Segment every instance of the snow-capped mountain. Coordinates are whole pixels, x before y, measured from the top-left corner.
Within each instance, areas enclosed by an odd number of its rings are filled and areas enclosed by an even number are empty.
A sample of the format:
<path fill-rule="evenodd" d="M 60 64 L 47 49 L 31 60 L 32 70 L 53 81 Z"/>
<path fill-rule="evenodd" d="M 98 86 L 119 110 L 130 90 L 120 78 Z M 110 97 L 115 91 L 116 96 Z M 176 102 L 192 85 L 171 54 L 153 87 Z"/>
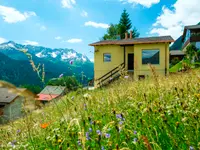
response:
<path fill-rule="evenodd" d="M 4 66 L 0 67 L 0 80 L 4 80 L 8 81 L 17 85 L 24 84 L 31 84 L 35 83 L 36 84 L 40 83 L 37 76 L 33 76 L 36 74 L 32 69 L 28 59 L 26 55 L 22 52 L 20 50 L 26 49 L 32 56 L 33 60 L 36 65 L 40 64 L 44 64 L 45 68 L 45 72 L 46 80 L 47 81 L 52 78 L 57 78 L 61 74 L 68 76 L 72 75 L 76 76 L 78 80 L 81 79 L 82 73 L 88 78 L 93 78 L 93 73 L 94 75 L 93 68 L 94 70 L 93 64 L 88 58 L 88 57 L 84 55 L 79 53 L 72 49 L 63 48 L 53 49 L 40 46 L 24 45 L 16 43 L 12 41 L 6 43 L 0 44 L 0 64 L 4 64 Z M 12 68 L 17 68 L 16 70 Z"/>
<path fill-rule="evenodd" d="M 9 42 L 1 44 L 0 45 L 0 52 L 5 53 L 3 54 L 9 53 L 11 53 L 7 51 L 9 50 L 17 50 L 24 49 L 28 50 L 28 52 L 35 56 L 39 58 L 44 58 L 53 61 L 59 61 L 68 62 L 72 60 L 72 61 L 77 62 L 90 62 L 90 61 L 87 56 L 83 55 L 84 54 L 79 53 L 72 49 L 66 49 L 68 48 L 62 49 L 64 48 L 53 49 L 40 46 L 25 45 L 14 43 L 16 42 L 10 41 Z M 15 58 L 13 59 L 18 59 L 18 58 L 10 56 L 9 57 Z M 4 51 L 5 49 L 6 51 Z"/>

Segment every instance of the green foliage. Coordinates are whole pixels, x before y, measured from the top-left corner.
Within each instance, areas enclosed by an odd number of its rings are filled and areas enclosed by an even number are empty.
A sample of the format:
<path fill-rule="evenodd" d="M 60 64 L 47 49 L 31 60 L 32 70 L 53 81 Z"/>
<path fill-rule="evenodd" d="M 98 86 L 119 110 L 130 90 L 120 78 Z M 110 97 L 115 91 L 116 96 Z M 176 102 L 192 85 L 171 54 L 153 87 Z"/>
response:
<path fill-rule="evenodd" d="M 103 40 L 110 40 L 117 39 L 117 37 L 119 34 L 122 39 L 125 38 L 125 33 L 129 31 L 132 27 L 132 25 L 131 21 L 129 17 L 129 15 L 125 9 L 121 15 L 120 19 L 119 24 L 111 24 L 109 28 L 107 29 L 107 33 L 103 36 Z M 136 28 L 134 27 L 132 30 L 132 37 L 134 38 L 139 36 L 139 34 Z"/>
<path fill-rule="evenodd" d="M 37 94 L 41 92 L 42 90 L 42 88 L 41 87 L 37 85 L 33 85 L 25 84 L 26 85 L 22 85 L 18 86 L 21 88 L 25 88 L 34 93 L 35 94 Z"/>
<path fill-rule="evenodd" d="M 197 52 L 198 50 L 194 44 L 189 44 L 191 45 L 187 46 L 186 51 L 186 55 L 189 60 L 192 61 L 198 60 L 198 54 L 197 56 L 198 53 Z"/>
<path fill-rule="evenodd" d="M 177 64 L 179 62 L 180 62 L 179 58 L 178 57 L 174 57 L 171 61 L 171 65 L 173 66 Z"/>
<path fill-rule="evenodd" d="M 71 76 L 65 76 L 63 77 L 49 80 L 49 83 L 48 81 L 47 85 L 58 86 L 65 86 L 69 89 L 67 90 L 75 90 L 79 88 L 80 86 L 80 85 L 76 79 L 75 77 Z"/>
<path fill-rule="evenodd" d="M 110 39 L 115 39 L 118 37 L 116 35 L 120 34 L 119 33 L 119 25 L 117 24 L 110 24 L 110 26 L 107 30 L 107 35 L 106 33 L 103 37 L 103 40 Z"/>

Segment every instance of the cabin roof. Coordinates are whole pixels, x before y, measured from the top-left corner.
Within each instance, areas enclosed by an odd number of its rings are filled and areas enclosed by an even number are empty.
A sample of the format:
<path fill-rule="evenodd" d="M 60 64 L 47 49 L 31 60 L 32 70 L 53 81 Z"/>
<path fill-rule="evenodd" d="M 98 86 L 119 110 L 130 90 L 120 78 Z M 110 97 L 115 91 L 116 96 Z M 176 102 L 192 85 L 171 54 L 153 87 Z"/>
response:
<path fill-rule="evenodd" d="M 63 93 L 65 91 L 66 87 L 62 86 L 47 86 L 38 94 L 50 94 L 59 95 Z"/>
<path fill-rule="evenodd" d="M 170 42 L 174 42 L 174 39 L 170 36 L 161 36 L 157 37 L 152 37 L 136 38 L 130 39 L 114 40 L 107 40 L 96 42 L 88 45 L 93 46 L 108 45 L 127 45 L 142 44 L 160 43 Z"/>
<path fill-rule="evenodd" d="M 14 99 L 18 97 L 18 95 L 9 91 L 9 89 L 5 88 L 0 88 L 0 103 L 4 103 L 8 104 L 12 102 Z"/>

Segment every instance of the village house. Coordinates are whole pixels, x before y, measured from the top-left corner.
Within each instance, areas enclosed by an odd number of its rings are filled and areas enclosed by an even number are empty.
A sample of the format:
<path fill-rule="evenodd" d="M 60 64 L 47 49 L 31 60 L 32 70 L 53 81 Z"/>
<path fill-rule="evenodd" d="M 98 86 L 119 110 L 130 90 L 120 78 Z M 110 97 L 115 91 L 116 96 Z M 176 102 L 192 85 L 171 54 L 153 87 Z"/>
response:
<path fill-rule="evenodd" d="M 182 51 L 186 51 L 187 46 L 191 44 L 194 44 L 199 50 L 200 48 L 200 25 L 192 25 L 190 26 L 185 26 L 184 29 L 182 39 L 183 45 L 182 49 L 184 50 Z"/>
<path fill-rule="evenodd" d="M 66 87 L 62 86 L 47 86 L 38 94 L 38 98 L 36 100 L 41 102 L 44 103 L 51 101 L 54 99 L 57 99 L 65 95 L 66 93 Z"/>
<path fill-rule="evenodd" d="M 22 112 L 23 106 L 23 104 L 25 100 L 25 98 L 15 93 L 11 93 L 7 88 L 0 88 L 0 123 L 3 123 L 20 118 L 23 114 Z M 22 91 L 27 89 L 19 89 L 22 90 Z"/>
<path fill-rule="evenodd" d="M 125 39 L 111 40 L 100 41 L 95 43 L 90 44 L 90 46 L 94 46 L 94 83 L 96 88 L 107 83 L 109 80 L 114 78 L 119 75 L 120 68 L 125 68 L 126 72 L 127 70 L 130 76 L 131 74 L 135 80 L 149 76 L 153 75 L 152 74 L 149 64 L 153 65 L 157 73 L 161 75 L 169 75 L 169 46 L 171 42 L 174 42 L 173 38 L 170 36 L 151 37 L 141 38 L 132 38 L 132 32 L 130 32 L 130 38 L 128 38 L 128 34 L 125 35 Z"/>

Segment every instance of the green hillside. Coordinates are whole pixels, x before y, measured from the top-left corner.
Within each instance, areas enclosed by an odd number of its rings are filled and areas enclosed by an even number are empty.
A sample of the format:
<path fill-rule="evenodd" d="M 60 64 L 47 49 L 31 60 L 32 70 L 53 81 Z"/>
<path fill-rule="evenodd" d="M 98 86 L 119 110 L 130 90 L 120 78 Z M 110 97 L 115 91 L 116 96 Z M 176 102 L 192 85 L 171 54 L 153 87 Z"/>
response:
<path fill-rule="evenodd" d="M 199 84 L 200 79 L 199 76 L 200 70 L 194 70 L 184 74 L 178 74 L 172 75 L 167 78 L 157 77 L 136 82 L 133 82 L 129 79 L 122 78 L 108 87 L 102 89 L 98 89 L 94 91 L 84 91 L 80 90 L 69 94 L 59 101 L 52 102 L 50 105 L 29 115 L 22 119 L 4 126 L 0 127 L 0 134 L 1 138 L 0 147 L 4 149 L 9 149 L 15 146 L 15 149 L 60 150 L 89 149 L 117 149 L 132 150 L 136 149 L 141 150 L 145 149 L 152 150 L 167 150 L 171 149 L 176 150 L 200 149 L 200 125 L 199 127 L 200 119 L 199 115 L 200 101 Z"/>

